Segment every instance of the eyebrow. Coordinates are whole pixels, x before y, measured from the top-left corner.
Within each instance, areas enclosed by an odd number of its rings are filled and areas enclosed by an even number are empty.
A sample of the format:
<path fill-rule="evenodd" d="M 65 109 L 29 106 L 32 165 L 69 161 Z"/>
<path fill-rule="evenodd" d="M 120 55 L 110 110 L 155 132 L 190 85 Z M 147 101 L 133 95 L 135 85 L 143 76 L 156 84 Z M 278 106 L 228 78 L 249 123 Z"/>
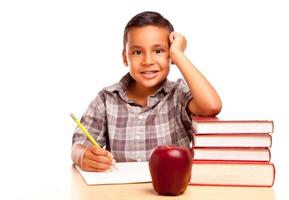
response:
<path fill-rule="evenodd" d="M 141 46 L 137 45 L 133 45 L 128 47 L 131 49 L 138 49 L 143 48 Z"/>
<path fill-rule="evenodd" d="M 141 49 L 144 47 L 137 45 L 133 45 L 128 48 L 132 49 Z M 166 45 L 160 44 L 157 44 L 153 45 L 153 48 L 159 47 L 163 48 L 167 48 Z"/>

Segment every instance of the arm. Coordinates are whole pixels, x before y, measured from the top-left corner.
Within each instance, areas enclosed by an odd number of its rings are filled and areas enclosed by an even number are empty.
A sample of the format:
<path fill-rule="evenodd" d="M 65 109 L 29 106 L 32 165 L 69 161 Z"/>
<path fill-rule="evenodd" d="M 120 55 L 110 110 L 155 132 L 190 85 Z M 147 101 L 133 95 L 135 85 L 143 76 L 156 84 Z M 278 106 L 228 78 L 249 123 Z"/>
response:
<path fill-rule="evenodd" d="M 87 171 L 105 171 L 109 169 L 114 161 L 112 154 L 108 151 L 99 147 L 94 146 L 79 127 L 77 127 L 74 132 L 72 142 L 73 144 L 71 150 L 71 156 L 73 163 L 79 165 L 80 168 Z M 81 123 L 86 127 L 88 131 L 102 147 L 105 143 L 106 139 L 105 135 L 106 129 L 106 122 L 104 112 L 105 114 L 105 107 L 103 106 L 104 98 L 102 98 L 102 93 L 99 93 L 96 98 L 92 101 L 81 119 Z"/>
<path fill-rule="evenodd" d="M 205 116 L 212 116 L 216 115 L 220 112 L 222 107 L 222 103 L 220 98 L 218 94 L 214 88 L 204 76 L 189 60 L 185 55 L 184 52 L 186 46 L 186 42 L 185 37 L 178 33 L 172 32 L 170 35 L 170 40 L 171 44 L 170 51 L 170 56 L 173 63 L 177 65 L 178 68 L 182 74 L 192 94 L 193 98 L 188 104 L 187 109 L 192 113 L 196 115 Z"/>

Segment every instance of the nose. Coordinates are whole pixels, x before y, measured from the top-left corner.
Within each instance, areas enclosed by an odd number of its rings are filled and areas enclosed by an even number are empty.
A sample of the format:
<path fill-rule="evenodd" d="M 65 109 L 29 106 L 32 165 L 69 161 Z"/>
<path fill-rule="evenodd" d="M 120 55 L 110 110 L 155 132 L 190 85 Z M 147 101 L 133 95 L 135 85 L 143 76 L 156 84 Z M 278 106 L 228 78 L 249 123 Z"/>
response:
<path fill-rule="evenodd" d="M 146 53 L 148 54 L 145 54 L 145 56 L 143 60 L 143 65 L 150 65 L 154 64 L 154 59 L 153 55 L 149 54 L 151 53 Z"/>

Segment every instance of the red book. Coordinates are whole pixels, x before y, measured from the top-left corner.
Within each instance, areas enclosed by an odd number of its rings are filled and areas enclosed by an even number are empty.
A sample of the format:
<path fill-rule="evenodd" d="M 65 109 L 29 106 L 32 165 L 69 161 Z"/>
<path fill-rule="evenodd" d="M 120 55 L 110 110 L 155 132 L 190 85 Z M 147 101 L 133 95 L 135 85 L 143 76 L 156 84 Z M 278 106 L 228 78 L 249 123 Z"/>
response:
<path fill-rule="evenodd" d="M 266 187 L 270 187 L 274 184 L 275 174 L 275 168 L 273 164 L 268 162 L 238 162 L 204 161 L 193 161 L 191 178 L 190 183 L 192 185 L 197 185 L 220 186 L 247 186 Z"/>
<path fill-rule="evenodd" d="M 194 141 L 193 144 L 194 147 L 271 147 L 272 143 L 272 137 L 269 133 L 260 134 L 254 133 L 256 134 L 247 134 L 237 133 L 235 134 L 193 134 Z"/>
<path fill-rule="evenodd" d="M 193 127 L 196 132 L 196 134 L 200 133 L 204 134 L 208 134 L 215 133 L 213 134 L 236 133 L 273 133 L 274 125 L 273 121 L 271 120 L 228 120 L 220 119 L 216 117 L 193 117 L 192 123 Z"/>
<path fill-rule="evenodd" d="M 216 160 L 223 161 L 256 161 L 262 162 L 267 161 L 268 163 L 271 159 L 271 153 L 269 148 L 240 148 L 220 147 L 216 148 L 212 147 L 193 147 L 194 155 L 194 160 L 205 160 L 218 161 Z"/>

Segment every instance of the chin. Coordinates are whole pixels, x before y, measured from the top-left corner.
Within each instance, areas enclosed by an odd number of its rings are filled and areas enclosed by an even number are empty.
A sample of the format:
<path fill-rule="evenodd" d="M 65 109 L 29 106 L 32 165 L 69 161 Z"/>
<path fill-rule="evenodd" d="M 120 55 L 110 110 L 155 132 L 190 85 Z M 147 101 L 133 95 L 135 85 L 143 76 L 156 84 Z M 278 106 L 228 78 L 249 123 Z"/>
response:
<path fill-rule="evenodd" d="M 147 87 L 148 88 L 156 88 L 157 86 L 157 89 L 160 87 L 163 81 L 164 80 L 151 80 L 149 81 L 144 81 L 143 86 Z"/>

